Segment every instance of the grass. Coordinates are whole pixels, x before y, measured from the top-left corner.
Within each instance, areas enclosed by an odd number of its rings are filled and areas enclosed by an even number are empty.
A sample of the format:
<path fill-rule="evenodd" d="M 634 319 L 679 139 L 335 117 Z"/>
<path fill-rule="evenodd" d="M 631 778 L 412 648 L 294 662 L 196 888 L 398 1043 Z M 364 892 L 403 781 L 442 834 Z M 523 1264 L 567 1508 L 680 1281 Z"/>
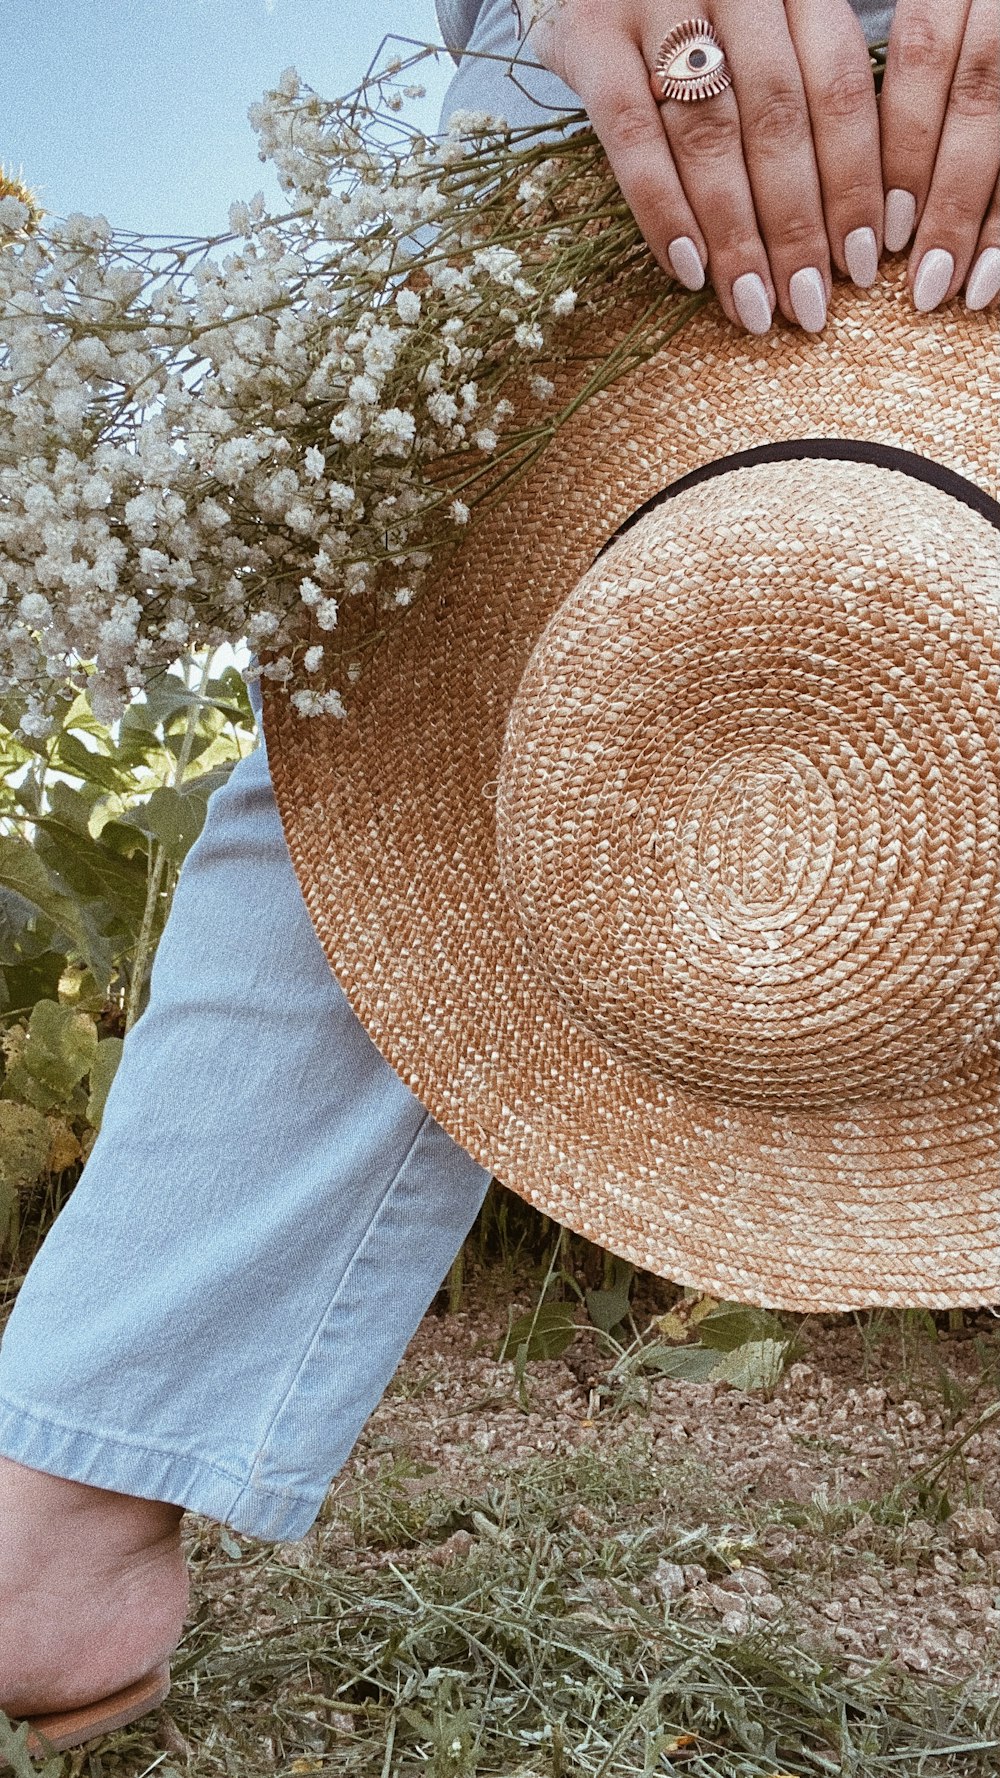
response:
<path fill-rule="evenodd" d="M 651 1578 L 660 1559 L 695 1562 L 723 1578 L 747 1552 L 766 1564 L 765 1530 L 791 1509 L 727 1500 L 696 1463 L 657 1464 L 641 1429 L 608 1455 L 586 1452 L 531 1461 L 474 1496 L 406 1492 L 410 1469 L 391 1460 L 330 1502 L 313 1537 L 298 1545 L 266 1546 L 197 1520 L 192 1557 L 200 1609 L 175 1659 L 169 1716 L 148 1719 L 98 1748 L 52 1761 L 45 1778 L 205 1778 L 312 1773 L 371 1778 L 760 1778 L 836 1773 L 842 1778 L 979 1778 L 1000 1769 L 1000 1695 L 995 1687 L 936 1683 L 884 1663 L 855 1672 L 827 1650 L 805 1647 L 783 1620 L 733 1634 L 687 1619 L 661 1601 Z M 818 1505 L 813 1511 L 816 1536 L 827 1537 L 839 1527 Z M 899 1501 L 890 1514 L 865 1514 L 875 1546 L 883 1518 L 898 1521 Z M 366 1553 L 360 1567 L 342 1560 L 348 1542 Z M 691 1522 L 691 1500 L 708 1509 L 712 1522 Z"/>
<path fill-rule="evenodd" d="M 974 1682 L 913 1674 L 894 1661 L 863 1665 L 830 1638 L 818 1644 L 796 1621 L 796 1597 L 823 1597 L 846 1558 L 873 1574 L 934 1563 L 933 1528 L 958 1504 L 978 1501 L 981 1485 L 962 1469 L 967 1445 L 1000 1412 L 998 1343 L 989 1323 L 877 1310 L 861 1318 L 798 1318 L 803 1350 L 816 1361 L 811 1344 L 859 1336 L 859 1380 L 879 1379 L 894 1398 L 925 1402 L 945 1431 L 929 1461 L 863 1501 L 817 1491 L 809 1501 L 741 1499 L 721 1473 L 683 1451 L 659 1460 L 627 1377 L 602 1397 L 603 1446 L 498 1466 L 492 1484 L 469 1496 L 440 1490 L 431 1467 L 374 1440 L 364 1463 L 337 1480 L 313 1533 L 296 1545 L 265 1545 L 195 1517 L 186 1521 L 197 1611 L 177 1655 L 168 1708 L 96 1746 L 35 1765 L 13 1752 L 15 1778 L 259 1778 L 312 1773 L 349 1778 L 803 1778 L 826 1773 L 848 1778 L 977 1778 L 1000 1771 L 1000 1650 L 982 1644 Z M 538 1300 L 556 1259 L 554 1226 L 495 1189 L 438 1306 L 453 1309 L 490 1289 L 497 1299 Z M 660 1561 L 700 1564 L 716 1582 L 744 1561 L 771 1571 L 783 1616 L 734 1631 L 664 1603 L 652 1577 Z M 561 1266 L 593 1288 L 609 1282 L 602 1255 L 566 1238 L 557 1249 Z M 671 1286 L 641 1277 L 633 1285 L 633 1327 L 675 1299 Z M 389 1392 L 414 1401 L 431 1391 L 440 1357 L 419 1368 L 402 1367 Z M 517 1389 L 507 1361 L 481 1407 L 531 1398 L 532 1364 Z M 837 1445 L 821 1422 L 802 1444 Z M 590 1330 L 587 1336 L 605 1355 L 605 1387 L 615 1352 Z M 796 1544 L 792 1557 L 775 1554 L 786 1532 Z"/>

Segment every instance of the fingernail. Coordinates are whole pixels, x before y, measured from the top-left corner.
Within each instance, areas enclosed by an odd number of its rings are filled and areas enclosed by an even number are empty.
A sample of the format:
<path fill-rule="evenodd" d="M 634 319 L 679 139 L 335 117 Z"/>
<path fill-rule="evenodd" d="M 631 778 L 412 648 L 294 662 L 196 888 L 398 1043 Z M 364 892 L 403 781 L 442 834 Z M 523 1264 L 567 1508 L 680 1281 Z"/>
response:
<path fill-rule="evenodd" d="M 875 281 L 878 265 L 878 249 L 874 230 L 869 227 L 860 227 L 847 234 L 844 241 L 844 253 L 850 277 L 855 285 L 862 288 L 869 288 Z"/>
<path fill-rule="evenodd" d="M 741 322 L 748 331 L 755 334 L 763 334 L 769 330 L 772 318 L 772 309 L 763 280 L 757 273 L 746 273 L 736 279 L 732 286 L 732 298 Z"/>
<path fill-rule="evenodd" d="M 701 289 L 705 281 L 705 272 L 695 243 L 690 237 L 682 236 L 673 240 L 668 246 L 668 257 L 675 276 L 688 289 L 694 291 Z"/>
<path fill-rule="evenodd" d="M 932 310 L 940 303 L 949 287 L 954 274 L 954 258 L 950 252 L 937 248 L 926 251 L 920 261 L 915 278 L 913 291 L 915 307 L 922 312 Z"/>
<path fill-rule="evenodd" d="M 966 285 L 966 305 L 969 310 L 983 309 L 1000 291 L 1000 248 L 990 246 L 982 252 L 974 264 Z"/>
<path fill-rule="evenodd" d="M 797 321 L 808 332 L 820 331 L 825 325 L 827 314 L 827 302 L 825 286 L 821 273 L 814 267 L 805 267 L 793 274 L 789 284 L 790 301 Z"/>
<path fill-rule="evenodd" d="M 887 251 L 895 253 L 902 250 L 910 239 L 915 224 L 916 202 L 914 194 L 901 188 L 893 188 L 886 192 L 884 218 L 884 240 Z"/>

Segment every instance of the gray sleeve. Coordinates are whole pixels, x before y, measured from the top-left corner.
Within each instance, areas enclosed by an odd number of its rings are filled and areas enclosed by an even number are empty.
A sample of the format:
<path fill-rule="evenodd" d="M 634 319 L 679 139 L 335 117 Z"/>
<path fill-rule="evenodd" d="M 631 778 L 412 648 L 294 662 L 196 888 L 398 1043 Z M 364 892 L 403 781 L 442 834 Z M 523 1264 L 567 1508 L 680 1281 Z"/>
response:
<path fill-rule="evenodd" d="M 454 52 L 456 61 L 460 51 L 468 46 L 479 14 L 487 0 L 436 0 L 437 14 L 443 42 Z M 895 1 L 884 5 L 875 0 L 851 0 L 852 7 L 861 20 L 869 43 L 879 42 L 887 37 Z"/>

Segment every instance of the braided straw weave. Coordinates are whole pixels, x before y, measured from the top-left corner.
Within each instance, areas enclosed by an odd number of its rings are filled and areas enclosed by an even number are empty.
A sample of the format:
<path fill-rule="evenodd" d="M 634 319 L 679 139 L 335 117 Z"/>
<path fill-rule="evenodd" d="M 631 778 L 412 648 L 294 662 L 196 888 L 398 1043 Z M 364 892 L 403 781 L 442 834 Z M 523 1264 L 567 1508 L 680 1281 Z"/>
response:
<path fill-rule="evenodd" d="M 922 455 L 997 497 L 997 317 L 914 314 L 896 267 L 869 293 L 840 285 L 822 337 L 780 326 L 762 340 L 739 335 L 712 305 L 655 362 L 587 401 L 524 480 L 463 543 L 438 589 L 395 627 L 343 720 L 297 719 L 276 683 L 266 681 L 265 736 L 285 833 L 310 914 L 336 974 L 374 1042 L 447 1131 L 510 1187 L 562 1222 L 641 1266 L 727 1298 L 801 1310 L 840 1310 L 873 1304 L 945 1306 L 1000 1301 L 1000 531 L 952 494 L 892 467 L 808 458 L 732 469 L 655 504 L 605 547 L 646 502 L 693 469 L 771 441 L 812 438 L 870 440 Z"/>

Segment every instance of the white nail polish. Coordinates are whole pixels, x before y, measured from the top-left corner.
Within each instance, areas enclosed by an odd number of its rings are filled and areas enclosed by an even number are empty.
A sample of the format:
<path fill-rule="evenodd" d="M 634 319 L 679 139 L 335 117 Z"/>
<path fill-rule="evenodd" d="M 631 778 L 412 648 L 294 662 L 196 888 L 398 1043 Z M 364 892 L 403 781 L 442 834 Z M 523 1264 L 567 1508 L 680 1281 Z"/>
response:
<path fill-rule="evenodd" d="M 983 250 L 974 264 L 966 285 L 966 305 L 969 310 L 983 309 L 1000 291 L 1000 248 L 990 247 Z"/>
<path fill-rule="evenodd" d="M 869 288 L 875 281 L 878 265 L 878 251 L 876 237 L 873 229 L 869 227 L 860 227 L 847 234 L 844 241 L 844 252 L 849 274 L 854 284 L 861 288 Z"/>
<path fill-rule="evenodd" d="M 675 276 L 688 289 L 694 291 L 701 289 L 705 281 L 705 272 L 695 243 L 690 237 L 682 236 L 673 240 L 668 247 L 668 257 Z"/>
<path fill-rule="evenodd" d="M 942 301 L 954 275 L 954 259 L 951 253 L 941 249 L 933 248 L 923 254 L 916 273 L 913 292 L 915 307 L 922 312 L 931 311 Z"/>
<path fill-rule="evenodd" d="M 886 193 L 884 216 L 884 242 L 887 251 L 894 253 L 903 250 L 913 233 L 916 213 L 916 202 L 914 194 L 901 188 L 892 188 Z"/>
<path fill-rule="evenodd" d="M 754 334 L 764 334 L 769 330 L 772 318 L 772 311 L 766 288 L 760 276 L 755 273 L 746 273 L 736 279 L 732 286 L 732 298 L 741 322 L 748 331 Z"/>
<path fill-rule="evenodd" d="M 805 331 L 818 332 L 824 327 L 827 315 L 827 303 L 825 285 L 821 274 L 816 267 L 805 267 L 793 274 L 789 284 L 789 296 L 796 319 Z"/>

